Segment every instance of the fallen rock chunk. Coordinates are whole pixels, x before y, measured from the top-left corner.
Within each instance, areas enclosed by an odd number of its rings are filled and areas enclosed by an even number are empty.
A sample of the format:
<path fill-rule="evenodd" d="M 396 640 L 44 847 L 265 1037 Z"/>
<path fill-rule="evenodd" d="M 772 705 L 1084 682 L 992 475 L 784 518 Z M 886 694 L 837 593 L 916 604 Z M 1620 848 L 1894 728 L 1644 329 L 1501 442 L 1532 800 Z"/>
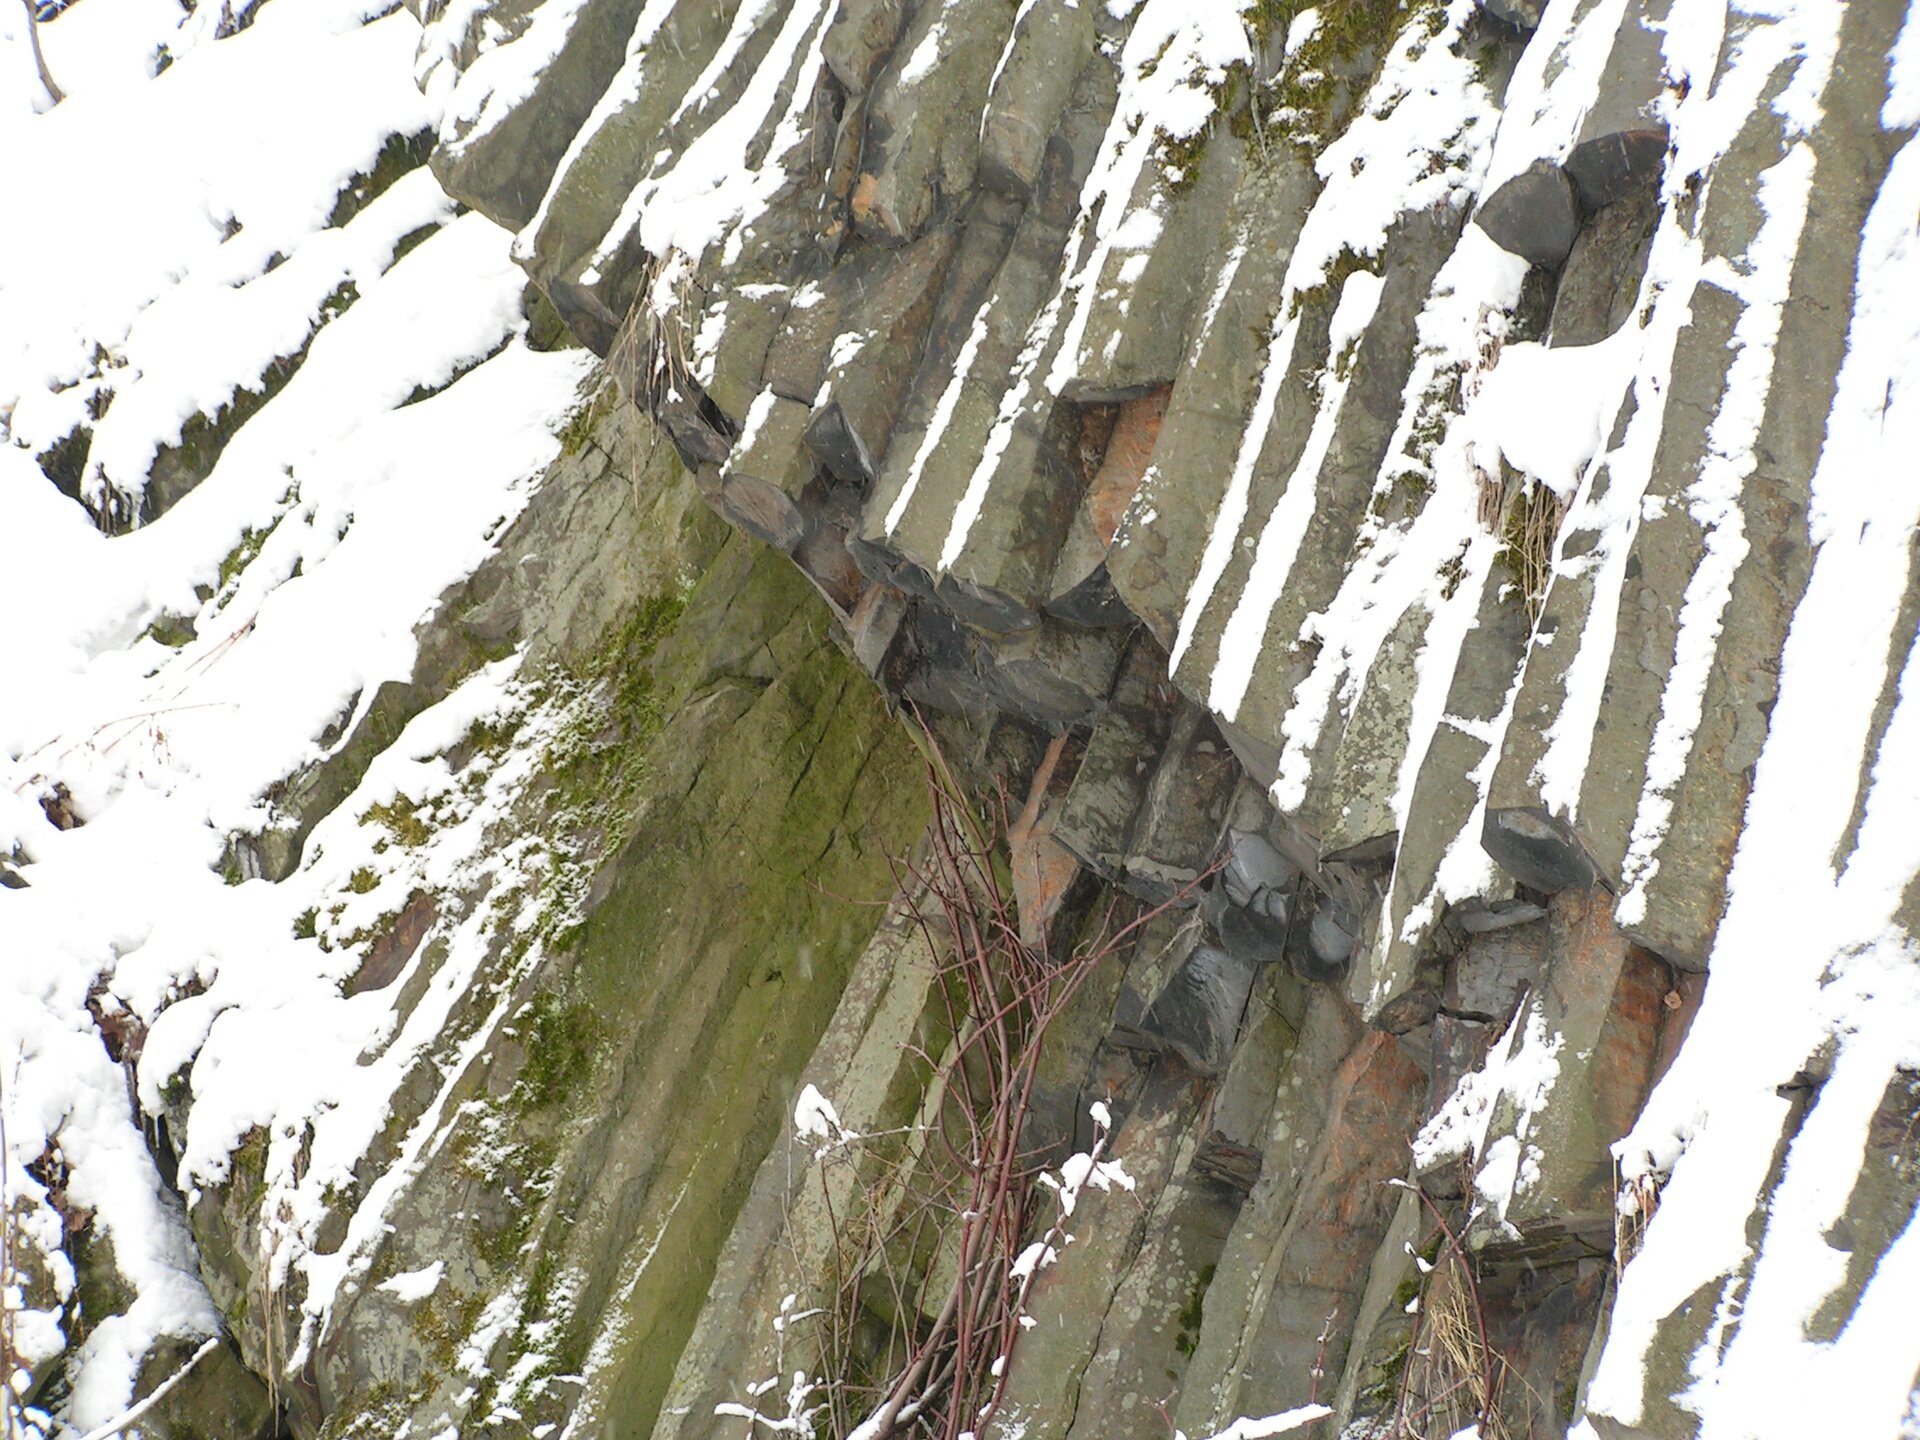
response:
<path fill-rule="evenodd" d="M 1551 161 L 1541 160 L 1506 182 L 1478 205 L 1472 220 L 1501 247 L 1547 269 L 1558 269 L 1568 256 L 1578 234 L 1580 215 L 1575 189 L 1565 170 Z"/>

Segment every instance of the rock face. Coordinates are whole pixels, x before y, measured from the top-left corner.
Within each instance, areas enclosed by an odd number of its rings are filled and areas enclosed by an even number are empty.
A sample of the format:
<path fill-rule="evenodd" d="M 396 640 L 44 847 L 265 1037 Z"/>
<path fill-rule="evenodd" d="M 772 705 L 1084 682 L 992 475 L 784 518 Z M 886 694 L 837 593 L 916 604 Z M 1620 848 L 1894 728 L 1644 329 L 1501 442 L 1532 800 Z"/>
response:
<path fill-rule="evenodd" d="M 229 845 L 243 875 L 293 876 L 348 808 L 378 819 L 367 777 L 404 728 L 516 652 L 520 727 L 408 753 L 499 799 L 485 847 L 539 834 L 538 864 L 391 882 L 380 917 L 308 912 L 314 937 L 362 958 L 340 985 L 440 1025 L 399 1076 L 380 1133 L 321 1189 L 304 1179 L 312 1137 L 247 1130 L 187 1193 L 203 1277 L 234 1341 L 295 1434 L 708 1436 L 766 1424 L 835 1435 L 963 1373 L 992 1377 L 981 1437 L 1201 1435 L 1312 1404 L 1319 1436 L 1803 1434 L 1739 1397 L 1795 1363 L 1826 1365 L 1852 1435 L 1902 1434 L 1920 1354 L 1898 1301 L 1914 1272 L 1915 743 L 1902 685 L 1917 622 L 1913 499 L 1891 479 L 1920 436 L 1912 325 L 1916 65 L 1892 3 L 1784 6 L 1719 19 L 1666 0 L 1235 6 L 990 0 L 511 0 L 424 10 L 420 76 L 457 94 L 429 163 L 449 195 L 510 231 L 539 305 L 601 363 L 540 490 L 415 633 L 415 662 L 260 803 L 268 821 Z M 1075 1152 L 1119 1159 L 1133 1194 L 1088 1194 L 1004 1331 L 990 1329 L 951 1158 L 993 1118 L 1055 1171 Z M 970 1037 L 1046 1006 L 957 978 L 986 929 L 1057 966 L 1044 1040 L 1015 1100 L 983 1078 Z M 989 925 L 931 883 L 942 846 L 992 851 L 1006 840 L 1006 900 Z M 161 457 L 141 520 L 193 487 L 188 459 Z M 156 1079 L 179 1162 L 194 1107 L 176 1072 Z M 1035 1189 L 1010 1238 L 1041 1241 L 1056 1202 Z M 966 820 L 929 825 L 926 771 Z M 1833 668 L 1870 610 L 1869 655 Z"/>

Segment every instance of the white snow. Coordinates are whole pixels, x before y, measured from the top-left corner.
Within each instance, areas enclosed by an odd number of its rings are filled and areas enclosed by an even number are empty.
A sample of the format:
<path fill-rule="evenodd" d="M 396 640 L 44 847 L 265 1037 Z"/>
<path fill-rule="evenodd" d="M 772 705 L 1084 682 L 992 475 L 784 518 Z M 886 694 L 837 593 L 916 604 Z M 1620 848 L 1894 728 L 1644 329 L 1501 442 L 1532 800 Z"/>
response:
<path fill-rule="evenodd" d="M 1317 1403 L 1297 1407 L 1258 1419 L 1242 1418 L 1236 1420 L 1225 1429 L 1214 1434 L 1208 1440 L 1266 1440 L 1271 1437 L 1293 1432 L 1334 1413 L 1329 1407 Z M 1176 1440 L 1185 1440 L 1181 1432 L 1176 1432 Z"/>
<path fill-rule="evenodd" d="M 833 1104 L 811 1083 L 807 1083 L 796 1100 L 794 1115 L 795 1134 L 801 1139 L 818 1139 L 826 1143 L 819 1153 L 822 1157 L 830 1149 L 862 1138 L 859 1133 L 843 1125 Z"/>
<path fill-rule="evenodd" d="M 1505 345 L 1468 415 L 1468 440 L 1489 465 L 1496 455 L 1564 500 L 1572 498 L 1586 469 L 1603 444 L 1616 413 L 1630 367 L 1640 354 L 1641 337 L 1637 327 L 1629 323 L 1604 340 L 1590 345 L 1549 347 L 1531 341 Z"/>
<path fill-rule="evenodd" d="M 402 1304 L 413 1304 L 428 1298 L 438 1289 L 445 1272 L 444 1262 L 437 1260 L 418 1270 L 398 1274 L 379 1284 L 375 1289 L 392 1296 Z"/>

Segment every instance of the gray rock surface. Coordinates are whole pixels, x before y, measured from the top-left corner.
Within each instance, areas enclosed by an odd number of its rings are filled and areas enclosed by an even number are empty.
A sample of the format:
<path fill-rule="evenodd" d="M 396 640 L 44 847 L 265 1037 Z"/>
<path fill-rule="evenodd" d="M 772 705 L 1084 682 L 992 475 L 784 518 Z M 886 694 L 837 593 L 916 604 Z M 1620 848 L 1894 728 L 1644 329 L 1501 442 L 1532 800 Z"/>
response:
<path fill-rule="evenodd" d="M 1565 169 L 1550 161 L 1539 161 L 1486 197 L 1475 210 L 1472 221 L 1503 247 L 1537 265 L 1558 270 L 1572 247 L 1580 227 L 1579 199 Z"/>
<path fill-rule="evenodd" d="M 1783 663 L 1827 536 L 1815 484 L 1846 367 L 1866 225 L 1908 132 L 1884 127 L 1896 7 L 1848 5 L 1817 109 L 1791 87 L 1825 61 L 1755 14 L 1682 66 L 1668 2 L 1322 7 L 1260 7 L 1216 35 L 1175 0 L 1126 9 L 1054 0 L 779 0 L 763 7 L 509 0 L 438 20 L 454 72 L 564 19 L 517 100 L 446 129 L 430 162 L 450 193 L 514 231 L 544 316 L 605 361 L 535 499 L 415 633 L 416 662 L 264 797 L 265 826 L 225 840 L 235 874 L 284 882 L 416 718 L 482 667 L 516 653 L 548 709 L 524 736 L 480 734 L 408 763 L 478 775 L 505 753 L 534 777 L 493 843 L 543 843 L 565 893 L 495 897 L 443 876 L 351 942 L 342 988 L 405 1019 L 442 985 L 452 929 L 514 906 L 323 1217 L 336 1248 L 377 1186 L 395 1187 L 301 1368 L 278 1348 L 305 1312 L 260 1247 L 267 1136 L 248 1134 L 188 1216 L 233 1340 L 193 1404 L 236 1436 L 270 1430 L 255 1372 L 303 1440 L 381 1433 L 704 1437 L 772 1415 L 771 1374 L 823 1375 L 811 1431 L 849 1434 L 953 1294 L 971 1296 L 966 1345 L 929 1363 L 1005 1383 L 983 1438 L 1194 1436 L 1321 1399 L 1347 1435 L 1455 1433 L 1490 1374 L 1506 1433 L 1564 1440 L 1606 1351 L 1608 1308 L 1636 1285 L 1614 1154 L 1682 1046 L 1727 1024 L 1708 987 L 1752 986 L 1758 961 L 1718 945 L 1769 752 Z M 1603 1396 L 1588 1418 L 1607 1440 L 1694 1435 L 1695 1374 L 1739 1328 L 1796 1140 L 1838 1069 L 1833 1038 L 1780 1094 L 1778 1155 L 1755 1185 L 1744 1260 L 1654 1321 L 1639 1396 Z M 963 1143 L 1017 1122 L 1021 1169 L 1085 1150 L 1097 1101 L 1135 1190 L 1086 1194 L 1019 1327 L 951 1222 L 1014 1172 L 970 1173 Z M 1818 1239 L 1840 1261 L 1808 1334 L 1841 1344 L 1914 1204 L 1912 1076 L 1886 1059 L 1852 1087 L 1864 1152 Z M 752 193 L 687 255 L 643 234 L 654 187 L 723 140 Z M 1863 757 L 1897 741 L 1898 674 L 1920 614 L 1910 575 L 1879 694 Z M 966 1047 L 1059 1002 L 1018 1088 Z M 963 900 L 927 905 L 939 845 L 982 855 Z M 1836 868 L 1890 804 L 1865 759 Z M 185 441 L 149 477 L 158 504 L 206 471 Z M 1041 1186 L 1001 1237 L 1011 1255 L 1054 1220 Z M 803 1085 L 838 1107 L 836 1136 L 793 1132 Z M 1894 928 L 1920 925 L 1920 881 L 1895 877 Z M 1445 1316 L 1476 1370 L 1443 1384 Z M 977 944 L 1005 946 L 991 982 L 954 962 Z M 1438 1116 L 1470 1136 L 1447 1147 L 1409 1141 Z M 1552 380 L 1525 408 L 1494 403 L 1529 374 Z M 430 1295 L 386 1284 L 441 1264 Z M 68 477 L 85 435 L 40 462 Z M 185 1126 L 192 1087 L 173 1089 L 166 1124 Z M 952 813 L 928 828 L 928 773 Z"/>

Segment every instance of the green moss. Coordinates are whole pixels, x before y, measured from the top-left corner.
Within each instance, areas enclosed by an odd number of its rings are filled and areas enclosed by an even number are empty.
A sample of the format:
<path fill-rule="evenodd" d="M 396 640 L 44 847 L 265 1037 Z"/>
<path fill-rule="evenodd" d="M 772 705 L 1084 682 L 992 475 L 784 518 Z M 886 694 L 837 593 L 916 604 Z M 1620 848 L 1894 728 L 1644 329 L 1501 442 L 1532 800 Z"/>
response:
<path fill-rule="evenodd" d="M 431 826 L 420 816 L 416 803 L 403 794 L 391 801 L 372 805 L 360 818 L 360 825 L 379 824 L 386 828 L 394 842 L 405 848 L 414 848 L 424 843 L 431 836 Z"/>
<path fill-rule="evenodd" d="M 1176 1349 L 1183 1355 L 1191 1357 L 1197 1346 L 1204 1319 L 1204 1298 L 1217 1269 L 1214 1264 L 1206 1264 L 1198 1271 L 1187 1299 L 1177 1315 Z"/>
<path fill-rule="evenodd" d="M 610 377 L 602 374 L 593 390 L 570 416 L 557 433 L 563 455 L 572 457 L 585 448 L 608 415 L 612 414 L 620 402 L 620 392 Z"/>
<path fill-rule="evenodd" d="M 1410 1266 L 1406 1275 L 1396 1289 L 1394 1297 L 1394 1311 L 1405 1314 L 1414 1300 L 1423 1293 L 1426 1277 L 1437 1263 L 1440 1251 L 1445 1241 L 1444 1234 L 1437 1227 L 1417 1253 L 1417 1263 Z"/>
<path fill-rule="evenodd" d="M 444 1374 L 452 1372 L 458 1360 L 461 1343 L 471 1334 L 486 1302 L 482 1294 L 452 1295 L 443 1289 L 419 1304 L 413 1312 L 413 1327 L 425 1350 L 428 1360 Z"/>
<path fill-rule="evenodd" d="M 353 894 L 366 894 L 376 889 L 380 881 L 374 871 L 368 867 L 361 867 L 352 872 L 347 883 L 347 889 Z"/>
<path fill-rule="evenodd" d="M 592 851 L 603 852 L 625 840 L 653 769 L 650 748 L 663 729 L 665 700 L 653 653 L 684 612 L 688 597 L 681 592 L 647 597 L 598 650 L 556 680 L 559 686 L 579 697 L 548 752 L 547 774 L 552 784 L 547 803 L 557 830 L 584 838 Z M 568 918 L 577 907 L 578 887 L 564 878 L 554 886 L 540 924 L 562 949 L 572 942 Z M 585 865 L 568 866 L 570 876 L 582 879 Z"/>
<path fill-rule="evenodd" d="M 387 137 L 370 170 L 354 177 L 339 192 L 327 222 L 328 228 L 337 228 L 347 224 L 370 203 L 404 176 L 427 162 L 435 140 L 434 130 L 427 128 L 407 135 L 395 134 Z"/>
<path fill-rule="evenodd" d="M 1184 194 L 1195 183 L 1212 127 L 1210 122 L 1186 137 L 1162 136 L 1157 148 L 1158 161 L 1169 176 L 1169 193 L 1176 195 Z"/>
<path fill-rule="evenodd" d="M 247 528 L 239 541 L 220 562 L 216 587 L 216 591 L 224 590 L 237 579 L 258 555 L 273 527 L 270 525 L 261 529 Z"/>
<path fill-rule="evenodd" d="M 589 1074 L 598 1037 L 593 1012 L 581 1004 L 566 1004 L 549 991 L 536 995 L 512 1026 L 528 1055 L 509 1099 L 522 1112 L 564 1105 Z"/>
<path fill-rule="evenodd" d="M 143 633 L 143 638 L 152 638 L 162 645 L 172 649 L 182 648 L 198 636 L 196 630 L 190 618 L 163 615 L 152 622 Z"/>
<path fill-rule="evenodd" d="M 413 1417 L 412 1395 L 392 1381 L 383 1381 L 359 1390 L 353 1397 L 350 1405 L 340 1407 L 328 1416 L 318 1432 L 318 1440 L 348 1440 L 352 1437 L 366 1437 L 370 1440 L 385 1440 L 394 1435 L 404 1433 Z"/>
<path fill-rule="evenodd" d="M 1447 8 L 1441 0 L 1257 0 L 1244 16 L 1263 61 L 1282 63 L 1279 51 L 1296 17 L 1310 8 L 1318 14 L 1317 28 L 1292 56 L 1284 58 L 1282 70 L 1250 97 L 1250 114 L 1264 113 L 1277 137 L 1317 155 L 1344 128 L 1352 100 L 1362 93 L 1390 43 L 1409 23 L 1422 26 L 1429 37 L 1443 30 Z"/>
<path fill-rule="evenodd" d="M 242 1142 L 229 1156 L 229 1177 L 225 1188 L 227 1201 L 232 1206 L 237 1204 L 236 1213 L 256 1212 L 265 1195 L 265 1175 L 269 1144 L 268 1131 L 263 1127 L 257 1126 L 250 1130 Z"/>
<path fill-rule="evenodd" d="M 638 698 L 659 706 L 658 730 L 625 756 L 648 776 L 624 827 L 630 836 L 575 933 L 567 999 L 588 1009 L 609 1040 L 595 1073 L 625 1075 L 626 1104 L 672 1113 L 648 1195 L 636 1205 L 634 1233 L 681 1263 L 647 1267 L 628 1291 L 608 1292 L 600 1253 L 582 1246 L 580 1310 L 626 1337 L 594 1381 L 604 1408 L 643 1434 L 652 1424 L 706 1296 L 718 1255 L 790 1105 L 786 1091 L 833 1015 L 851 966 L 880 918 L 873 902 L 892 889 L 885 856 L 904 854 L 926 820 L 926 791 L 918 763 L 869 682 L 833 647 L 818 597 L 784 556 L 736 538 L 722 546 L 667 635 L 651 641 L 649 616 L 634 616 L 626 641 L 611 637 L 604 655 L 648 654 L 645 684 L 631 684 L 627 664 L 600 659 L 598 746 L 615 746 L 614 717 Z M 554 1183 L 562 1194 L 580 1182 L 570 1163 Z M 652 608 L 660 621 L 679 608 L 678 596 Z"/>
<path fill-rule="evenodd" d="M 1364 1374 L 1357 1389 L 1353 1411 L 1356 1417 L 1368 1417 L 1386 1414 L 1398 1405 L 1402 1377 L 1411 1352 L 1411 1339 L 1401 1340 L 1377 1363 Z"/>
<path fill-rule="evenodd" d="M 299 915 L 293 922 L 292 933 L 295 939 L 317 939 L 317 928 L 318 912 L 316 908 L 310 907 Z"/>
<path fill-rule="evenodd" d="M 580 347 L 580 342 L 572 333 L 547 295 L 536 286 L 530 284 L 523 297 L 523 308 L 528 318 L 527 342 L 530 349 L 547 352 Z"/>

